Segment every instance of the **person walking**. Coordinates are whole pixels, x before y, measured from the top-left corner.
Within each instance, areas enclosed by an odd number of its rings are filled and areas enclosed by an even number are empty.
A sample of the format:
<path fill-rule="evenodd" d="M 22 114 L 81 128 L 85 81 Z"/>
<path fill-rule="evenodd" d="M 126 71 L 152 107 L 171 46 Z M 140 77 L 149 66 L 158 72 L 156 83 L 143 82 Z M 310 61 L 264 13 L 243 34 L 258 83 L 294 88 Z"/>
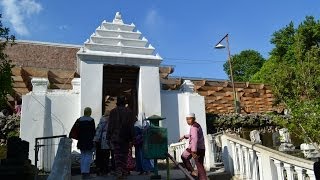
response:
<path fill-rule="evenodd" d="M 86 107 L 84 110 L 84 116 L 81 117 L 75 122 L 78 123 L 79 130 L 78 135 L 78 139 L 77 148 L 80 149 L 81 154 L 80 167 L 83 180 L 84 179 L 86 179 L 91 178 L 90 173 L 90 167 L 92 160 L 93 151 L 94 145 L 93 140 L 95 133 L 95 124 L 94 120 L 91 116 L 92 111 L 90 107 Z"/>
<path fill-rule="evenodd" d="M 96 150 L 96 156 L 97 174 L 99 176 L 107 175 L 109 172 L 109 162 L 111 147 L 109 142 L 106 138 L 107 129 L 108 127 L 109 115 L 109 111 L 105 111 L 104 115 L 102 116 L 96 129 L 96 133 L 94 138 L 93 141 L 95 142 Z"/>
<path fill-rule="evenodd" d="M 125 179 L 129 173 L 127 170 L 127 163 L 130 144 L 132 143 L 134 136 L 134 117 L 132 112 L 129 108 L 125 107 L 126 102 L 124 96 L 118 96 L 117 99 L 117 107 L 111 110 L 110 114 L 108 127 L 107 134 L 107 140 L 109 140 L 114 149 L 114 154 L 116 169 L 115 174 L 117 177 L 117 179 Z"/>
<path fill-rule="evenodd" d="M 185 135 L 179 139 L 179 142 L 183 140 L 184 139 L 189 139 L 189 145 L 187 149 L 185 150 L 181 156 L 183 162 L 187 170 L 190 171 L 192 176 L 198 176 L 198 180 L 205 180 L 207 179 L 206 174 L 206 172 L 203 165 L 204 161 L 205 151 L 205 145 L 203 133 L 201 126 L 196 122 L 195 113 L 191 113 L 186 116 L 186 119 L 187 123 L 190 127 L 190 131 L 189 134 Z M 195 171 L 190 162 L 191 157 L 192 158 L 196 161 L 195 162 L 198 172 Z"/>

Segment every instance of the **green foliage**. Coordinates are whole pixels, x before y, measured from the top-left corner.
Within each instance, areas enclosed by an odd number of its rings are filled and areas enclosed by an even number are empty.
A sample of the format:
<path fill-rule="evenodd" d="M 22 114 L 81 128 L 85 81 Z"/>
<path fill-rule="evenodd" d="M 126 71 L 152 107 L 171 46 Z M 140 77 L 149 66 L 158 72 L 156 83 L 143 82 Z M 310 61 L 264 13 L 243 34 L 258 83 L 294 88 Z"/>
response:
<path fill-rule="evenodd" d="M 7 153 L 7 147 L 2 145 L 0 145 L 0 159 L 6 159 Z"/>
<path fill-rule="evenodd" d="M 251 78 L 251 82 L 267 83 L 271 85 L 273 93 L 276 99 L 276 103 L 284 103 L 291 112 L 291 116 L 290 120 L 284 120 L 280 118 L 278 122 L 289 128 L 293 132 L 299 132 L 299 136 L 310 137 L 313 141 L 320 142 L 319 133 L 320 129 L 319 122 L 320 112 L 318 107 L 320 102 L 320 50 L 319 46 L 320 38 L 320 22 L 315 20 L 314 17 L 307 16 L 303 22 L 295 29 L 293 22 L 273 34 L 271 41 L 275 46 L 270 54 L 270 58 L 266 61 L 261 69 Z"/>
<path fill-rule="evenodd" d="M 310 140 L 319 144 L 320 144 L 320 132 L 319 134 L 320 126 L 320 99 L 316 99 L 314 100 L 294 101 L 290 101 L 288 104 L 289 109 L 291 110 L 290 115 L 290 119 L 286 119 L 280 118 L 277 119 L 277 122 L 286 127 L 297 136 L 305 141 L 310 143 Z"/>
<path fill-rule="evenodd" d="M 249 81 L 254 74 L 259 71 L 263 64 L 264 64 L 265 60 L 259 52 L 252 50 L 245 50 L 241 52 L 240 53 L 240 54 L 233 55 L 231 59 L 233 74 L 234 81 L 238 81 L 242 82 Z M 230 71 L 229 62 L 227 62 L 222 66 L 224 66 L 224 70 L 230 77 Z"/>
<path fill-rule="evenodd" d="M 8 133 L 7 138 L 14 137 L 19 137 L 19 131 L 17 130 L 13 130 Z"/>
<path fill-rule="evenodd" d="M 11 94 L 13 87 L 13 80 L 11 76 L 12 74 L 11 69 L 13 66 L 8 58 L 8 57 L 4 52 L 5 48 L 10 41 L 14 42 L 15 37 L 13 35 L 9 35 L 9 28 L 4 27 L 1 21 L 1 13 L 0 15 L 0 85 L 1 83 L 0 90 L 0 108 L 6 104 L 7 100 L 7 94 Z"/>
<path fill-rule="evenodd" d="M 278 126 L 276 119 L 277 119 L 279 115 L 267 114 L 246 114 L 248 115 L 240 114 L 233 114 L 219 115 L 207 114 L 207 120 L 208 128 L 210 128 L 217 127 L 226 130 L 224 129 L 233 128 L 262 128 L 270 126 Z M 282 119 L 287 119 L 287 117 L 282 115 Z"/>

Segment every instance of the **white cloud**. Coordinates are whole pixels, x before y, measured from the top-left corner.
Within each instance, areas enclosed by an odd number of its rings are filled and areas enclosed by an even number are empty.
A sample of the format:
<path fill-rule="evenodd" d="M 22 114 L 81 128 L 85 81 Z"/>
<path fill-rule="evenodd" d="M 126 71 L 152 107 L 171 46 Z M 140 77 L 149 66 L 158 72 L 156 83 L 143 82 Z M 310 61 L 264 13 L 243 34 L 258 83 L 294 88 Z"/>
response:
<path fill-rule="evenodd" d="M 34 0 L 2 0 L 0 3 L 3 7 L 4 11 L 4 18 L 8 19 L 15 31 L 20 35 L 28 35 L 29 31 L 25 23 L 26 19 L 27 18 L 31 17 L 33 14 L 37 14 L 38 13 L 42 10 L 42 6 Z"/>
<path fill-rule="evenodd" d="M 153 10 L 149 10 L 147 14 L 145 22 L 147 26 L 149 26 L 151 28 L 155 26 L 156 25 L 162 24 L 162 18 L 156 10 L 152 9 Z"/>

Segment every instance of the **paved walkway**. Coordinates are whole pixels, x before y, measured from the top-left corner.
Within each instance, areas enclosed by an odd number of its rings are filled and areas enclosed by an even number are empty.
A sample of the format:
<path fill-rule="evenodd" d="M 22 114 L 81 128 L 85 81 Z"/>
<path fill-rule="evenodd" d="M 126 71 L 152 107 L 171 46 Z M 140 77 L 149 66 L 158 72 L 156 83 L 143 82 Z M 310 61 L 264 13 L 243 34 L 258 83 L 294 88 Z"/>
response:
<path fill-rule="evenodd" d="M 138 172 L 132 172 L 130 176 L 128 176 L 127 180 L 150 180 L 150 177 L 154 174 L 152 173 L 148 174 L 150 175 L 138 175 Z M 170 179 L 175 180 L 181 179 L 185 179 L 185 177 L 181 170 L 170 170 Z M 112 180 L 116 179 L 115 177 L 110 175 L 106 176 L 96 176 L 95 174 L 91 175 L 94 177 L 93 180 Z M 167 179 L 167 172 L 162 170 L 161 172 L 160 170 L 158 174 L 161 175 L 162 179 Z M 76 175 L 78 176 L 72 176 L 71 180 L 81 180 L 81 175 Z"/>
<path fill-rule="evenodd" d="M 229 175 L 224 172 L 218 171 L 214 172 L 207 172 L 208 179 L 221 180 L 227 180 L 231 178 Z M 185 175 L 183 174 L 181 170 L 175 169 L 174 170 L 170 170 L 170 180 L 182 180 L 186 179 Z M 127 180 L 150 180 L 151 175 L 153 175 L 153 173 L 150 173 L 150 175 L 138 175 L 138 172 L 132 172 L 130 176 L 128 176 Z M 108 176 L 96 176 L 95 174 L 91 175 L 93 176 L 92 180 L 113 180 L 117 179 L 115 177 L 110 175 Z M 161 170 L 160 172 L 159 170 L 159 175 L 161 175 L 162 179 L 165 180 L 167 179 L 167 171 L 163 170 Z M 82 180 L 81 175 L 76 175 L 78 176 L 72 176 L 71 180 Z"/>

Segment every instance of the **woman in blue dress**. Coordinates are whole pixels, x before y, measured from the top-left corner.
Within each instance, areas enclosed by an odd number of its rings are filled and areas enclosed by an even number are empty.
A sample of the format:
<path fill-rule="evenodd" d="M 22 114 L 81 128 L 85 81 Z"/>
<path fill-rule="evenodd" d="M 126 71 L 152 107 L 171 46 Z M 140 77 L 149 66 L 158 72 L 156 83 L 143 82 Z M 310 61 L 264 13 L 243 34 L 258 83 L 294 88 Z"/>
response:
<path fill-rule="evenodd" d="M 149 159 L 145 159 L 143 153 L 143 130 L 141 126 L 136 126 L 134 127 L 135 131 L 135 138 L 136 136 L 134 143 L 135 149 L 136 167 L 136 171 L 141 173 L 138 174 L 141 175 L 145 173 L 145 174 L 149 174 L 149 172 L 153 170 L 153 165 L 152 167 L 151 160 Z"/>

